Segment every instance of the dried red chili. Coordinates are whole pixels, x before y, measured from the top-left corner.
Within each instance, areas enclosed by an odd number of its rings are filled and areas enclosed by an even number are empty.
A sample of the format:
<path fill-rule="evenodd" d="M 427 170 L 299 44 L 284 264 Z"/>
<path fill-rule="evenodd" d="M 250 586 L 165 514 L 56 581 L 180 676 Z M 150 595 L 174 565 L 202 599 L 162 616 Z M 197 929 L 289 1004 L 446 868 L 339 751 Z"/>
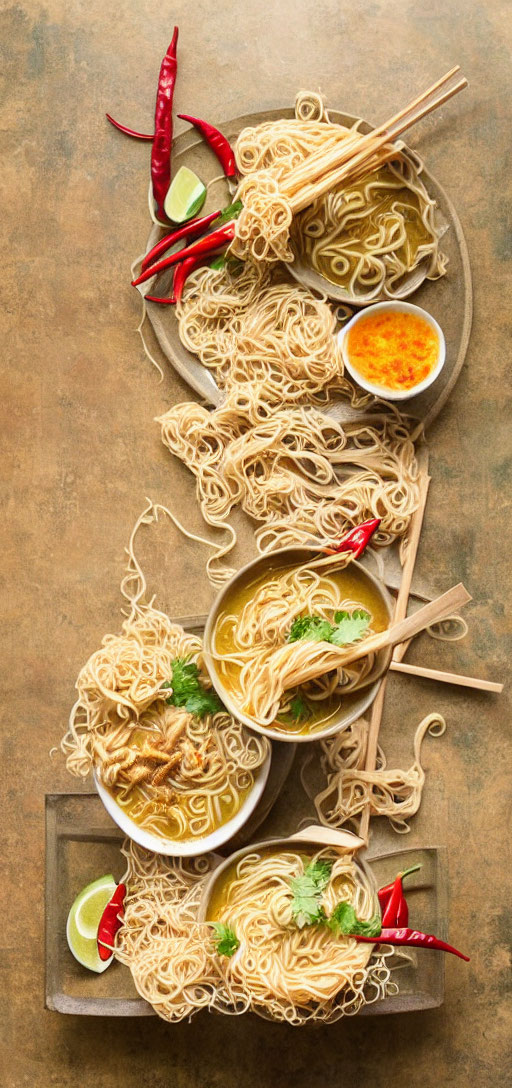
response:
<path fill-rule="evenodd" d="M 407 928 L 383 928 L 378 937 L 368 937 L 357 934 L 349 934 L 356 940 L 374 944 L 379 943 L 395 946 L 411 946 L 435 949 L 451 953 L 468 962 L 469 958 L 453 947 L 433 935 L 424 933 Z"/>
<path fill-rule="evenodd" d="M 106 961 L 112 956 L 112 952 L 115 936 L 122 924 L 124 913 L 123 906 L 126 893 L 126 886 L 120 882 L 104 910 L 99 923 L 97 937 L 98 952 L 101 960 Z"/>
<path fill-rule="evenodd" d="M 214 126 L 208 122 L 192 116 L 178 113 L 178 117 L 194 125 L 201 133 L 216 155 L 224 171 L 225 176 L 229 178 L 237 177 L 237 169 L 234 151 L 226 137 Z"/>
<path fill-rule="evenodd" d="M 156 214 L 167 221 L 164 209 L 164 202 L 170 185 L 171 173 L 172 117 L 172 104 L 177 72 L 177 55 L 178 27 L 175 27 L 172 40 L 162 62 L 159 76 L 155 112 L 155 132 L 152 149 L 151 160 L 151 167 L 152 189 L 156 207 Z"/>
<path fill-rule="evenodd" d="M 106 116 L 109 122 L 117 129 L 127 135 L 140 140 L 149 141 L 154 140 L 154 134 L 147 134 L 141 133 L 119 123 L 110 115 L 106 112 Z"/>
<path fill-rule="evenodd" d="M 136 287 L 147 280 L 188 257 L 205 256 L 229 244 L 233 239 L 235 231 L 234 223 L 228 223 L 227 225 L 211 233 L 204 238 L 185 248 L 152 265 L 143 272 L 132 282 L 132 286 Z"/>

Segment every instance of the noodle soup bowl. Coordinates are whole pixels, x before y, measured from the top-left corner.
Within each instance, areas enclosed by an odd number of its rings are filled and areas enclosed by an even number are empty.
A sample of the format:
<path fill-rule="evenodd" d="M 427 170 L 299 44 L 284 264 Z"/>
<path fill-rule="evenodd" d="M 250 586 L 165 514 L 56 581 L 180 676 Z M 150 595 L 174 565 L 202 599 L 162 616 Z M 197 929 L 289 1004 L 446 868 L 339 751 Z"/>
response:
<path fill-rule="evenodd" d="M 204 632 L 203 657 L 215 690 L 231 715 L 255 731 L 275 741 L 298 743 L 315 742 L 332 736 L 347 728 L 366 711 L 376 697 L 380 684 L 380 679 L 388 669 L 392 653 L 391 647 L 377 653 L 371 670 L 362 680 L 360 684 L 341 698 L 339 709 L 335 709 L 324 722 L 312 727 L 302 726 L 296 727 L 284 725 L 275 721 L 269 726 L 261 724 L 242 707 L 226 682 L 219 667 L 223 657 L 217 648 L 216 633 L 218 619 L 226 612 L 230 612 L 229 603 L 239 592 L 259 581 L 267 571 L 270 577 L 281 569 L 302 565 L 309 560 L 318 559 L 322 551 L 314 547 L 299 546 L 284 548 L 253 560 L 238 571 L 223 587 L 209 612 Z M 354 572 L 375 598 L 386 617 L 385 627 L 389 626 L 393 613 L 393 602 L 384 584 L 367 569 L 364 563 L 352 561 L 349 570 Z"/>
<path fill-rule="evenodd" d="M 366 391 L 378 397 L 391 401 L 405 401 L 423 392 L 433 384 L 440 374 L 446 359 L 446 347 L 444 334 L 439 324 L 429 312 L 418 306 L 406 302 L 392 301 L 372 305 L 360 311 L 348 321 L 338 334 L 338 341 L 345 368 L 357 384 Z M 426 377 L 407 389 L 398 389 L 372 383 L 365 378 L 352 362 L 349 349 L 349 335 L 356 325 L 374 315 L 393 312 L 411 314 L 423 320 L 436 335 L 438 343 L 437 360 Z"/>
<path fill-rule="evenodd" d="M 255 773 L 255 781 L 244 798 L 237 813 L 208 835 L 185 839 L 174 839 L 145 830 L 119 805 L 111 793 L 101 781 L 96 770 L 93 772 L 96 789 L 108 813 L 120 829 L 136 843 L 148 850 L 168 856 L 180 857 L 193 856 L 216 850 L 228 843 L 242 828 L 248 820 L 263 796 L 269 774 L 271 761 L 271 751 L 269 751 L 262 765 Z"/>
<path fill-rule="evenodd" d="M 256 843 L 247 845 L 224 859 L 220 859 L 205 883 L 198 908 L 198 922 L 214 921 L 224 887 L 227 885 L 239 862 L 247 856 L 260 852 L 294 851 L 308 853 L 314 853 L 330 847 L 341 852 L 354 852 L 354 862 L 364 875 L 366 882 L 370 885 L 374 899 L 374 914 L 380 913 L 376 882 L 371 867 L 356 853 L 367 844 L 358 836 L 348 831 L 327 828 L 320 825 L 311 825 L 287 837 L 270 838 Z"/>

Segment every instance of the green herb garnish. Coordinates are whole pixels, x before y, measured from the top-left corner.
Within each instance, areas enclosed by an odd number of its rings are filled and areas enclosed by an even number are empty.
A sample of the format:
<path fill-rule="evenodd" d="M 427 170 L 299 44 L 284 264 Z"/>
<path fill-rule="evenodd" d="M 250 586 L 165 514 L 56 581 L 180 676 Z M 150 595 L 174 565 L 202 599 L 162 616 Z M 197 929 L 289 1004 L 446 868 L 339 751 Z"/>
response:
<path fill-rule="evenodd" d="M 320 902 L 322 894 L 328 884 L 332 868 L 332 863 L 328 861 L 317 861 L 309 864 L 302 875 L 291 880 L 291 889 L 293 894 L 292 907 L 292 915 L 299 929 L 312 924 L 325 922 L 326 918 L 325 912 Z"/>
<path fill-rule="evenodd" d="M 362 921 L 358 920 L 353 906 L 344 900 L 337 905 L 331 915 L 327 920 L 328 927 L 333 931 L 336 936 L 345 935 L 358 935 L 371 937 L 380 935 L 381 931 L 381 919 L 380 915 L 376 915 L 367 921 Z"/>
<path fill-rule="evenodd" d="M 166 700 L 166 704 L 182 707 L 198 717 L 223 710 L 223 706 L 215 691 L 205 689 L 199 677 L 199 671 L 196 663 L 185 658 L 176 658 L 172 663 L 172 679 L 161 684 L 163 689 L 172 688 L 172 693 Z"/>
<path fill-rule="evenodd" d="M 355 610 L 351 613 L 344 611 L 336 612 L 334 618 L 336 625 L 331 636 L 330 640 L 334 645 L 341 646 L 350 644 L 360 640 L 366 631 L 370 623 L 370 614 L 362 610 Z"/>
<path fill-rule="evenodd" d="M 318 616 L 300 616 L 293 621 L 287 639 L 288 643 L 304 639 L 312 641 L 325 641 L 338 646 L 348 645 L 361 639 L 369 626 L 371 618 L 368 612 L 356 609 L 351 613 L 347 611 L 339 611 L 334 614 L 334 625 Z"/>
<path fill-rule="evenodd" d="M 330 641 L 330 636 L 333 629 L 331 624 L 327 621 L 318 616 L 302 616 L 295 619 L 292 624 L 287 640 L 289 642 L 293 642 L 304 639 L 312 641 Z"/>
<path fill-rule="evenodd" d="M 230 958 L 236 952 L 239 947 L 240 943 L 234 931 L 230 926 L 223 923 L 218 922 L 213 924 L 214 932 L 215 933 L 214 940 L 216 947 L 217 955 L 224 955 Z"/>
<path fill-rule="evenodd" d="M 243 205 L 241 200 L 237 200 L 225 208 L 214 221 L 214 227 L 217 229 L 224 224 L 235 219 L 240 215 Z"/>

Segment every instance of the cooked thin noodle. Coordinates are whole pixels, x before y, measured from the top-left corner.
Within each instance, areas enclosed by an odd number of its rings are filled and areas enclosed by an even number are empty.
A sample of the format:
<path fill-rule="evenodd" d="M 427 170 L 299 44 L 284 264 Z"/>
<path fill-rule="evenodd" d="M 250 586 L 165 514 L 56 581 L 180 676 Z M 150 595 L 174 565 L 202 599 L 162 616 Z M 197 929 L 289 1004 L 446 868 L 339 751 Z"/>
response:
<path fill-rule="evenodd" d="M 294 120 L 282 119 L 243 130 L 238 139 L 236 153 L 242 178 L 237 195 L 243 204 L 231 250 L 234 255 L 257 262 L 293 262 L 297 250 L 315 271 L 346 288 L 347 295 L 355 301 L 369 301 L 377 297 L 400 297 L 404 277 L 423 264 L 427 278 L 437 278 L 445 273 L 447 262 L 438 245 L 445 228 L 437 221 L 435 202 L 430 198 L 420 177 L 423 166 L 417 155 L 404 151 L 401 142 L 384 152 L 385 163 L 372 170 L 365 166 L 343 187 L 335 187 L 325 195 L 316 199 L 300 214 L 293 216 L 294 196 L 308 178 L 308 163 L 319 152 L 323 154 L 352 137 L 359 124 L 350 129 L 330 122 L 319 95 L 303 92 L 297 96 Z"/>
<path fill-rule="evenodd" d="M 201 639 L 186 633 L 163 612 L 141 602 L 147 585 L 134 551 L 134 537 L 140 525 L 151 523 L 164 508 L 149 505 L 140 517 L 130 538 L 128 571 L 122 583 L 122 592 L 130 604 L 130 614 L 124 621 L 120 635 L 106 635 L 79 674 L 77 682 L 78 698 L 71 712 L 68 731 L 61 744 L 70 773 L 84 778 L 94 765 L 102 782 L 113 791 L 117 803 L 146 830 L 175 839 L 202 837 L 236 814 L 269 750 L 268 741 L 248 731 L 223 710 L 199 716 L 165 702 L 173 690 L 169 686 L 176 658 L 196 662 L 203 689 L 212 686 L 203 663 Z"/>
<path fill-rule="evenodd" d="M 353 938 L 334 938 L 326 929 L 310 925 L 301 931 L 291 924 L 291 893 L 289 882 L 304 866 L 298 851 L 291 849 L 269 859 L 252 854 L 241 861 L 222 916 L 233 921 L 242 946 L 231 960 L 216 954 L 210 925 L 197 922 L 198 904 L 212 863 L 206 856 L 187 861 L 156 856 L 127 841 L 122 848 L 128 865 L 122 880 L 127 886 L 124 922 L 116 937 L 115 957 L 130 968 L 137 991 L 163 1019 L 174 1022 L 189 1018 L 203 1008 L 237 1015 L 251 1009 L 261 1016 L 298 1025 L 310 1020 L 327 1023 L 358 1012 L 362 1007 L 399 991 L 390 974 L 400 964 L 390 948 L 358 944 Z M 318 856 L 331 857 L 334 863 L 329 885 L 323 897 L 329 911 L 342 899 L 353 902 L 359 917 L 369 917 L 374 909 L 374 890 L 365 871 L 353 862 L 350 855 L 323 851 Z"/>
<path fill-rule="evenodd" d="M 400 833 L 407 833 L 411 830 L 407 821 L 419 810 L 425 778 L 425 774 L 421 762 L 421 745 L 427 731 L 433 736 L 440 736 L 445 732 L 446 722 L 439 713 L 431 713 L 419 723 L 414 740 L 414 762 L 408 770 L 387 769 L 384 753 L 379 748 L 377 766 L 373 772 L 364 770 L 368 723 L 362 719 L 355 723 L 345 732 L 321 743 L 323 753 L 322 764 L 328 785 L 315 796 L 314 801 L 319 820 L 326 826 L 339 828 L 350 822 L 369 805 L 371 814 L 388 818 L 394 830 Z"/>

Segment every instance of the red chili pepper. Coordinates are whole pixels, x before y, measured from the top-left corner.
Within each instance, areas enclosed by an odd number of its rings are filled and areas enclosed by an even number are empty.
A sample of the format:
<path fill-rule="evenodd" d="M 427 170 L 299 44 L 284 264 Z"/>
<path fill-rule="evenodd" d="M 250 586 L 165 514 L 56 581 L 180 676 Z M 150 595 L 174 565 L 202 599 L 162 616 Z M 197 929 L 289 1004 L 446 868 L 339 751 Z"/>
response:
<path fill-rule="evenodd" d="M 422 867 L 418 864 L 399 874 L 394 881 L 379 890 L 378 895 L 382 913 L 382 922 L 384 926 L 394 926 L 407 927 L 408 923 L 408 905 L 403 890 L 402 884 L 404 877 L 418 870 Z"/>
<path fill-rule="evenodd" d="M 210 224 L 222 214 L 220 210 L 202 217 L 194 219 L 177 229 L 166 235 L 147 253 L 142 262 L 141 269 L 143 271 L 158 259 L 169 248 L 174 244 L 183 238 L 187 238 L 187 245 L 189 239 L 192 239 L 203 233 Z"/>
<path fill-rule="evenodd" d="M 224 171 L 226 177 L 232 178 L 237 176 L 237 169 L 234 151 L 226 137 L 215 127 L 210 123 L 198 118 L 188 115 L 178 113 L 178 117 L 192 124 L 199 130 L 216 155 Z"/>
<path fill-rule="evenodd" d="M 122 924 L 122 920 L 124 916 L 123 904 L 126 893 L 126 886 L 120 882 L 104 910 L 99 923 L 97 937 L 97 943 L 99 955 L 102 961 L 108 960 L 112 955 L 112 949 L 114 942 L 115 936 Z"/>
<path fill-rule="evenodd" d="M 146 134 L 138 132 L 116 121 L 112 116 L 107 113 L 106 116 L 108 120 L 115 128 L 129 136 L 146 141 L 150 141 L 154 140 L 154 134 Z"/>
<path fill-rule="evenodd" d="M 156 206 L 156 215 L 166 219 L 164 208 L 164 202 L 170 185 L 171 173 L 172 119 L 172 111 L 173 95 L 177 72 L 177 55 L 178 27 L 175 27 L 172 40 L 162 62 L 159 77 L 155 111 L 155 134 L 153 142 L 151 158 L 151 173 L 153 194 Z"/>
<path fill-rule="evenodd" d="M 171 297 L 165 298 L 145 295 L 145 300 L 155 302 L 166 305 L 173 305 L 181 300 L 185 283 L 188 278 L 194 269 L 204 263 L 204 257 L 201 256 L 197 257 L 189 257 L 182 261 L 176 265 L 173 280 L 173 293 Z"/>
<path fill-rule="evenodd" d="M 469 958 L 453 947 L 433 935 L 427 934 L 407 928 L 384 928 L 378 937 L 368 937 L 357 934 L 350 934 L 357 940 L 374 944 L 379 943 L 400 946 L 412 946 L 436 949 L 454 954 L 469 963 Z"/>
<path fill-rule="evenodd" d="M 403 891 L 402 883 L 403 877 L 411 873 L 417 873 L 417 869 L 421 869 L 421 865 L 414 865 L 409 869 L 405 869 L 404 873 L 399 873 L 397 878 L 392 883 L 387 899 L 386 906 L 382 907 L 383 913 L 383 926 L 400 926 L 400 928 L 406 928 L 409 924 L 409 907 Z M 379 904 L 382 891 L 378 891 L 378 898 Z"/>
<path fill-rule="evenodd" d="M 367 521 L 355 527 L 346 534 L 342 539 L 340 543 L 332 547 L 323 549 L 328 554 L 335 554 L 348 551 L 353 553 L 354 558 L 358 558 L 365 549 L 374 533 L 380 525 L 381 519 L 375 518 Z"/>
<path fill-rule="evenodd" d="M 148 295 L 144 296 L 145 301 L 149 301 L 164 305 L 175 305 L 177 299 L 173 296 L 165 298 L 156 296 Z"/>
<path fill-rule="evenodd" d="M 188 257 L 207 255 L 221 248 L 233 240 L 235 229 L 234 223 L 228 223 L 227 225 L 213 232 L 191 245 L 167 257 L 148 268 L 143 272 L 132 282 L 132 286 L 136 287 L 147 280 Z"/>

